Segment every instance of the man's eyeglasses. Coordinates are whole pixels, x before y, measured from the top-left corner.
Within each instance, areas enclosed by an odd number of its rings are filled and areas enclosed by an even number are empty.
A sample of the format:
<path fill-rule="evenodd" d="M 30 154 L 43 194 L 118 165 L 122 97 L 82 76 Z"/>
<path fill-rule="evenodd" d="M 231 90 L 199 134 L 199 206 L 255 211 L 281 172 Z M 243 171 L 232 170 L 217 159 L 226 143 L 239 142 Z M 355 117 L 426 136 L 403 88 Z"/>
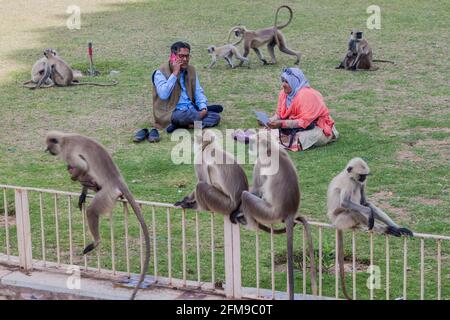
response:
<path fill-rule="evenodd" d="M 181 59 L 188 59 L 186 60 L 190 59 L 191 55 L 189 54 L 177 54 L 177 57 Z"/>

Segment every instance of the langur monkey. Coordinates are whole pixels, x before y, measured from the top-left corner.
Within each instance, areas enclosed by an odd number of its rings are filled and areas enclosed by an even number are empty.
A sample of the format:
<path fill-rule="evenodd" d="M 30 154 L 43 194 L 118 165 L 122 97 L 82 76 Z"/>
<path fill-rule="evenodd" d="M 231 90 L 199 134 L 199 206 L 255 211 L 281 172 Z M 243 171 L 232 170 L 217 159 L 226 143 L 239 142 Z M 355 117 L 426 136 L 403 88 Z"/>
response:
<path fill-rule="evenodd" d="M 146 245 L 146 255 L 140 279 L 130 299 L 134 298 L 145 277 L 145 274 L 148 269 L 150 254 L 150 245 L 149 232 L 139 206 L 132 195 L 118 169 L 108 152 L 101 144 L 90 138 L 81 135 L 65 133 L 57 131 L 50 131 L 46 138 L 47 150 L 51 154 L 59 157 L 68 164 L 68 170 L 73 181 L 80 181 L 83 187 L 83 192 L 87 192 L 86 188 L 98 191 L 86 211 L 89 229 L 95 241 L 84 248 L 83 254 L 86 254 L 98 246 L 100 242 L 99 223 L 100 214 L 110 214 L 115 206 L 116 200 L 120 197 L 124 197 L 130 204 L 133 209 L 142 228 Z"/>
<path fill-rule="evenodd" d="M 28 81 L 22 84 L 25 86 L 31 83 L 37 84 L 43 77 L 48 71 L 45 69 L 48 68 L 47 59 L 46 57 L 43 57 L 38 60 L 35 63 L 32 68 L 31 73 L 31 80 Z M 49 77 L 46 78 L 41 85 L 41 87 L 50 87 L 54 85 L 53 80 Z M 50 48 L 45 51 L 51 51 L 54 56 L 58 56 L 58 54 L 55 50 Z"/>
<path fill-rule="evenodd" d="M 235 45 L 231 44 L 227 44 L 219 47 L 212 45 L 208 47 L 208 52 L 211 56 L 212 61 L 208 68 L 212 68 L 216 63 L 217 61 L 217 57 L 221 57 L 225 59 L 231 68 L 234 68 L 233 59 L 233 55 L 235 55 L 237 59 L 241 60 L 241 62 L 247 62 L 247 64 L 249 60 L 241 55 Z"/>
<path fill-rule="evenodd" d="M 367 40 L 363 37 L 363 33 L 359 31 L 352 31 L 350 35 L 348 46 L 348 50 L 342 62 L 336 69 L 343 69 L 355 71 L 359 69 L 369 70 L 374 71 L 379 68 L 373 66 L 373 62 L 385 62 L 394 64 L 394 62 L 386 60 L 374 60 L 372 50 Z"/>
<path fill-rule="evenodd" d="M 334 177 L 329 185 L 327 195 L 327 214 L 329 218 L 338 231 L 338 256 L 339 270 L 343 292 L 346 298 L 351 300 L 346 290 L 345 281 L 343 238 L 343 230 L 367 226 L 369 230 L 373 229 L 377 232 L 398 236 L 404 235 L 413 237 L 413 233 L 408 228 L 401 228 L 384 212 L 366 199 L 365 190 L 366 178 L 370 174 L 370 170 L 366 162 L 360 158 L 354 158 L 349 161 L 344 170 Z M 375 222 L 375 220 L 381 221 L 383 224 Z"/>
<path fill-rule="evenodd" d="M 301 56 L 300 52 L 296 52 L 290 49 L 286 45 L 286 40 L 283 34 L 280 30 L 288 25 L 291 21 L 293 17 L 293 11 L 289 6 L 283 5 L 277 8 L 275 16 L 275 22 L 273 27 L 255 30 L 256 31 L 247 30 L 245 26 L 235 26 L 229 31 L 228 40 L 234 31 L 235 37 L 242 37 L 235 45 L 239 44 L 244 39 L 244 52 L 243 56 L 247 57 L 251 49 L 254 50 L 260 60 L 264 65 L 269 64 L 264 58 L 259 48 L 267 43 L 268 50 L 271 57 L 271 61 L 270 64 L 275 64 L 276 60 L 274 50 L 275 45 L 279 46 L 279 50 L 287 54 L 292 55 L 297 57 L 295 64 L 299 64 Z M 288 22 L 283 25 L 278 26 L 277 23 L 278 14 L 282 7 L 288 9 L 290 16 Z M 244 63 L 241 60 L 240 66 Z"/>
<path fill-rule="evenodd" d="M 304 226 L 309 247 L 312 293 L 317 296 L 314 250 L 311 233 L 309 225 L 305 218 L 297 214 L 300 203 L 300 192 L 296 169 L 293 164 L 286 151 L 280 148 L 278 142 L 269 132 L 264 130 L 257 134 L 257 138 L 259 145 L 259 150 L 257 160 L 253 172 L 253 185 L 250 191 L 243 191 L 242 196 L 242 202 L 240 208 L 229 217 L 234 224 L 237 221 L 245 225 L 250 229 L 261 229 L 265 231 L 270 228 L 261 228 L 261 226 L 282 222 L 286 224 L 285 229 L 278 230 L 280 234 L 283 231 L 287 233 L 288 273 L 288 284 L 289 300 L 294 298 L 293 242 L 293 233 L 295 222 L 300 221 Z M 269 171 L 265 172 L 265 167 L 267 170 L 267 159 L 274 155 L 274 159 L 278 153 L 279 157 L 279 164 L 277 172 L 269 173 Z M 255 139 L 251 137 L 250 148 L 253 148 L 257 145 Z"/>
<path fill-rule="evenodd" d="M 53 85 L 48 85 L 44 87 L 59 86 L 82 85 L 107 86 L 113 86 L 117 84 L 116 80 L 110 84 L 106 84 L 89 82 L 84 82 L 82 83 L 74 81 L 74 70 L 63 60 L 55 54 L 54 50 L 50 49 L 46 49 L 44 52 L 45 59 L 44 73 L 40 79 L 35 86 L 24 85 L 28 88 L 33 89 L 33 90 L 39 88 L 50 79 L 53 83 Z"/>
<path fill-rule="evenodd" d="M 192 193 L 180 201 L 177 202 L 173 205 L 185 208 L 189 208 L 200 211 L 206 211 L 217 212 L 225 215 L 229 215 L 238 208 L 241 202 L 241 196 L 243 191 L 248 190 L 248 181 L 244 171 L 233 156 L 222 149 L 219 144 L 218 137 L 212 130 L 204 130 L 202 134 L 195 137 L 196 144 L 201 148 L 197 154 L 194 166 L 198 182 Z"/>

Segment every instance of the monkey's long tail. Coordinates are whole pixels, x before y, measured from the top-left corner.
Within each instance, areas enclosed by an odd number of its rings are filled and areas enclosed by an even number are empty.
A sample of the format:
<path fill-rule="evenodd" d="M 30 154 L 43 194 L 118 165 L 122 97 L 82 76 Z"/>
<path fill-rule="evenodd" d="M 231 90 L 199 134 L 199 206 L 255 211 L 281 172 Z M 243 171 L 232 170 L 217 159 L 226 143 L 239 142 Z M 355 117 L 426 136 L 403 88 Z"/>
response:
<path fill-rule="evenodd" d="M 145 278 L 145 276 L 149 266 L 149 262 L 151 253 L 150 240 L 148 229 L 142 214 L 140 207 L 136 202 L 130 191 L 126 188 L 127 189 L 122 191 L 123 195 L 130 204 L 134 211 L 141 226 L 143 232 L 146 245 L 146 255 L 142 270 L 140 279 L 132 294 L 130 300 L 134 300 L 138 290 L 142 284 Z"/>
<path fill-rule="evenodd" d="M 395 62 L 387 60 L 374 59 L 373 62 L 381 62 L 395 64 Z"/>
<path fill-rule="evenodd" d="M 118 84 L 118 81 L 112 81 L 114 82 L 107 84 L 109 83 L 102 83 L 84 82 L 72 82 L 71 85 L 85 85 L 100 86 L 104 87 L 105 86 L 114 86 Z"/>
<path fill-rule="evenodd" d="M 290 24 L 291 21 L 293 17 L 293 13 L 292 9 L 289 6 L 285 5 L 281 5 L 283 6 L 279 6 L 276 12 L 275 17 L 274 27 L 279 30 L 280 30 Z M 277 26 L 277 23 L 279 12 L 282 8 L 287 8 L 289 12 L 290 16 L 288 22 L 283 25 L 279 26 Z"/>
<path fill-rule="evenodd" d="M 236 31 L 237 31 L 237 29 L 244 31 L 242 29 L 246 30 L 245 26 L 235 26 L 231 28 L 228 34 L 227 42 L 225 43 L 229 44 L 230 42 L 230 38 L 232 33 Z M 243 31 L 242 34 L 239 40 L 236 40 L 238 41 L 232 44 L 232 45 L 236 46 L 241 43 L 244 38 Z"/>
<path fill-rule="evenodd" d="M 31 80 L 30 80 L 28 81 L 27 81 L 23 83 L 23 87 L 31 89 L 35 89 L 37 88 L 37 84 Z M 52 85 L 41 85 L 40 88 L 49 88 L 54 86 L 54 84 L 50 84 Z"/>
<path fill-rule="evenodd" d="M 345 280 L 344 259 L 343 235 L 343 230 L 338 230 L 337 234 L 338 248 L 338 256 L 339 270 L 341 282 L 342 290 L 344 294 L 344 295 L 348 300 L 352 300 L 348 294 L 346 288 Z"/>
<path fill-rule="evenodd" d="M 309 224 L 305 218 L 301 216 L 297 216 L 295 220 L 301 222 L 304 226 L 307 237 L 310 259 L 311 279 L 311 283 L 312 291 L 313 295 L 317 295 L 317 284 L 315 264 L 314 249 L 312 237 L 310 228 Z M 258 227 L 259 229 L 268 233 L 271 233 L 271 229 L 265 225 L 258 223 Z M 279 234 L 286 233 L 286 227 L 279 229 L 273 229 L 274 234 Z"/>
<path fill-rule="evenodd" d="M 311 284 L 311 286 L 313 295 L 317 295 L 317 283 L 316 274 L 315 263 L 314 248 L 313 243 L 310 226 L 306 219 L 305 218 L 301 216 L 297 216 L 295 221 L 299 221 L 303 224 L 306 234 L 309 248 L 310 262 Z"/>
<path fill-rule="evenodd" d="M 283 6 L 279 6 L 277 10 L 275 15 L 274 30 L 274 35 L 277 46 L 280 48 L 280 45 L 278 37 L 278 30 L 280 30 L 288 25 L 291 21 L 293 17 L 293 13 L 292 9 L 289 6 L 285 5 L 281 5 Z M 286 24 L 279 26 L 277 26 L 277 23 L 279 12 L 282 8 L 287 8 L 289 11 L 290 16 L 288 21 Z"/>
<path fill-rule="evenodd" d="M 271 233 L 271 228 L 266 226 L 266 225 L 259 223 L 257 223 L 259 229 L 268 233 Z M 274 234 L 281 234 L 286 233 L 286 227 L 279 229 L 272 229 Z"/>

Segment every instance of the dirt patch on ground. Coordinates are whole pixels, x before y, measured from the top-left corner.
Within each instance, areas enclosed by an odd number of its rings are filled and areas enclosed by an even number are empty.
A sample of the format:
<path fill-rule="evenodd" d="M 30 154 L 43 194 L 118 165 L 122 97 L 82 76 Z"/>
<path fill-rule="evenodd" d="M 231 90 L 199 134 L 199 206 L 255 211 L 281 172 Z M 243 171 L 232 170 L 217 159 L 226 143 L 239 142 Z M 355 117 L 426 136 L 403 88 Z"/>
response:
<path fill-rule="evenodd" d="M 450 133 L 450 128 L 446 128 L 447 127 L 443 128 L 417 128 L 420 132 L 427 133 L 434 133 L 438 132 L 439 133 Z"/>
<path fill-rule="evenodd" d="M 403 150 L 396 152 L 396 159 L 401 162 L 408 161 L 416 163 L 425 161 L 424 159 L 411 149 L 416 148 L 424 149 L 428 150 L 428 154 L 434 155 L 426 160 L 432 162 L 445 160 L 446 161 L 450 160 L 450 137 L 442 140 L 428 139 L 420 140 L 404 144 L 405 148 Z M 418 130 L 424 133 L 441 132 L 445 133 L 450 132 L 450 128 L 422 128 Z"/>
<path fill-rule="evenodd" d="M 424 147 L 434 153 L 439 153 L 445 156 L 449 157 L 450 155 L 450 137 L 442 140 L 429 139 L 421 140 L 420 139 L 416 145 L 418 147 Z"/>
<path fill-rule="evenodd" d="M 323 272 L 329 274 L 335 274 L 335 267 L 334 263 L 335 255 L 334 251 L 329 253 L 329 255 L 323 252 L 322 268 Z M 287 255 L 285 251 L 283 254 L 276 254 L 275 259 L 275 266 L 274 268 L 275 272 L 287 273 Z M 368 260 L 355 257 L 355 268 L 356 272 L 366 272 L 370 264 Z M 352 254 L 344 253 L 344 271 L 348 273 L 353 272 Z M 294 269 L 302 271 L 304 269 L 303 262 L 303 256 L 301 252 L 299 253 L 294 253 Z M 316 273 L 319 269 L 318 260 L 318 253 L 317 250 L 315 254 L 316 256 L 315 263 Z M 306 269 L 309 270 L 310 268 L 309 257 L 306 261 Z M 326 256 L 328 256 L 328 260 Z"/>
<path fill-rule="evenodd" d="M 422 162 L 423 160 L 422 158 L 412 151 L 410 150 L 406 150 L 402 151 L 398 151 L 396 155 L 396 159 L 399 161 L 405 161 L 418 162 Z"/>
<path fill-rule="evenodd" d="M 369 263 L 361 262 L 357 260 L 355 262 L 355 268 L 357 273 L 363 272 L 366 273 L 369 266 Z M 352 273 L 353 271 L 353 266 L 352 262 L 349 262 L 345 261 L 344 264 L 344 272 L 348 273 Z M 329 274 L 332 275 L 336 274 L 335 273 L 335 270 L 334 265 L 325 272 Z"/>
<path fill-rule="evenodd" d="M 389 199 L 394 199 L 395 197 L 393 193 L 385 191 L 383 191 L 376 193 L 372 194 L 370 198 L 371 198 L 374 203 L 381 209 L 387 213 L 394 213 L 396 216 L 395 220 L 410 221 L 410 214 L 406 209 L 402 208 L 395 207 L 389 204 Z"/>
<path fill-rule="evenodd" d="M 437 206 L 442 205 L 445 203 L 441 200 L 437 199 L 430 199 L 419 197 L 414 197 L 413 200 L 425 205 L 432 206 Z"/>

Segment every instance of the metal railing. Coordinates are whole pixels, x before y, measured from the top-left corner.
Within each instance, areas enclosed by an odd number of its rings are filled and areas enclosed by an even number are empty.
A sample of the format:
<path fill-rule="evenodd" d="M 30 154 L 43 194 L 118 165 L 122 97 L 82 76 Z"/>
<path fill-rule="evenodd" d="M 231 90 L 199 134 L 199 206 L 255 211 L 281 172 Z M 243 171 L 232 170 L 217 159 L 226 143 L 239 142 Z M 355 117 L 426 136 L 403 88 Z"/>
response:
<path fill-rule="evenodd" d="M 244 231 L 219 214 L 188 212 L 165 203 L 138 201 L 150 230 L 152 251 L 151 264 L 148 272 L 156 284 L 179 288 L 195 288 L 235 298 L 275 299 L 286 298 L 286 270 L 278 271 L 276 267 L 283 266 L 286 247 L 285 236 Z M 4 263 L 17 263 L 26 271 L 51 268 L 63 270 L 69 265 L 79 266 L 82 272 L 109 277 L 121 276 L 130 277 L 139 272 L 144 260 L 144 243 L 142 233 L 136 220 L 130 213 L 126 201 L 118 200 L 122 205 L 121 214 L 114 213 L 107 227 L 101 227 L 102 242 L 92 255 L 82 256 L 81 252 L 88 240 L 84 207 L 82 214 L 75 213 L 73 202 L 80 194 L 45 189 L 0 185 L 2 189 L 3 217 L 4 222 L 0 230 L 0 261 Z M 344 233 L 351 236 L 351 293 L 354 299 L 361 298 L 375 299 L 380 286 L 369 286 L 368 295 L 364 296 L 366 280 L 372 276 L 358 275 L 358 265 L 360 257 L 369 255 L 364 267 L 374 266 L 376 262 L 384 266 L 384 287 L 385 299 L 391 299 L 395 293 L 392 289 L 394 280 L 397 287 L 399 282 L 398 271 L 402 270 L 402 299 L 408 299 L 408 284 L 419 289 L 418 299 L 430 298 L 430 283 L 434 281 L 436 293 L 432 298 L 441 299 L 450 297 L 449 283 L 442 284 L 443 275 L 448 278 L 450 266 L 442 263 L 450 253 L 444 250 L 450 249 L 450 237 L 416 233 L 414 238 L 394 239 L 388 236 L 352 231 Z M 332 225 L 318 222 L 310 222 L 314 231 L 318 287 L 318 297 L 330 297 L 339 298 L 340 293 L 335 230 Z M 297 280 L 300 274 L 296 271 L 296 294 L 310 295 L 307 263 L 308 259 L 304 228 L 295 243 L 296 253 L 296 262 L 301 268 L 301 280 Z M 414 258 L 416 253 L 408 243 L 420 241 L 418 277 L 414 277 L 407 260 Z M 425 240 L 436 244 L 436 255 L 425 251 Z M 378 255 L 380 246 L 384 247 L 384 258 Z M 357 243 L 357 237 L 363 238 Z M 398 277 L 392 277 L 393 271 Z M 11 216 L 14 212 L 15 221 Z"/>

